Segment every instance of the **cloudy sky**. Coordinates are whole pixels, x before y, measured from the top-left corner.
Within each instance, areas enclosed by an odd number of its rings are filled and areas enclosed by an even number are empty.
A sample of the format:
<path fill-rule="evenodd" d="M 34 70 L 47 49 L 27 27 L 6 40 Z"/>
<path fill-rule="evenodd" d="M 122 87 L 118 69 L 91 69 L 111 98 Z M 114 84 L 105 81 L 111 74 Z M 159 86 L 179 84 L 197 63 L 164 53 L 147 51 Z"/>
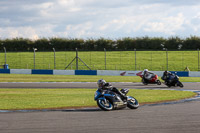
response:
<path fill-rule="evenodd" d="M 0 39 L 21 37 L 25 38 L 36 39 L 45 37 L 46 38 L 56 37 L 73 38 L 83 38 L 83 39 L 104 37 L 105 38 L 116 39 L 126 37 L 142 37 L 146 36 L 153 37 L 162 37 L 167 38 L 173 36 L 185 37 L 196 36 L 200 36 L 200 0 L 0 0 Z"/>

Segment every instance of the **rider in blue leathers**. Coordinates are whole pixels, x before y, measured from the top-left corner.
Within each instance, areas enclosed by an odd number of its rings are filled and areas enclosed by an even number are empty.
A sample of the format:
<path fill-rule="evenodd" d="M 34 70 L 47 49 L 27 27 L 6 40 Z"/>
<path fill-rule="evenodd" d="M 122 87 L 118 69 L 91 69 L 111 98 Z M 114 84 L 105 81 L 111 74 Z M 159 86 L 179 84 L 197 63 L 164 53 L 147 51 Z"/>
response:
<path fill-rule="evenodd" d="M 175 76 L 175 75 L 168 71 L 164 71 L 163 76 L 160 78 L 166 82 L 166 84 L 170 84 L 173 80 Z"/>
<path fill-rule="evenodd" d="M 120 95 L 122 99 L 123 100 L 127 100 L 127 96 L 120 91 L 115 87 L 114 87 L 110 84 L 105 81 L 104 79 L 101 79 L 97 81 L 98 89 L 103 91 L 104 90 L 110 90 Z"/>

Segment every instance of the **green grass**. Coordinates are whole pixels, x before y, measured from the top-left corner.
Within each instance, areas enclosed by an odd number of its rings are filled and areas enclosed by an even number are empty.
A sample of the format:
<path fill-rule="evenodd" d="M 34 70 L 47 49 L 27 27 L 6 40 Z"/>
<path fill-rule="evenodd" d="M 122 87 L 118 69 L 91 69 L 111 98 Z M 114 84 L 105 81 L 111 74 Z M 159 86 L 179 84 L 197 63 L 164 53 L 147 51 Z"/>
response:
<path fill-rule="evenodd" d="M 94 100 L 94 95 L 95 89 L 0 89 L 0 109 L 31 109 L 54 108 L 71 107 L 84 106 L 96 106 L 96 102 Z M 36 75 L 14 74 L 0 74 L 0 82 L 97 82 L 98 79 L 102 78 L 109 82 L 139 82 L 141 81 L 140 77 L 132 76 L 89 76 L 83 75 L 85 76 L 71 75 Z M 130 90 L 129 95 L 135 96 L 139 101 L 141 103 L 147 103 L 167 101 L 182 99 L 187 97 L 191 97 L 195 95 L 195 93 L 191 92 L 176 91 L 166 90 L 141 90 L 133 89 L 135 90 Z M 200 82 L 200 77 L 182 77 L 179 79 L 183 82 Z"/>
<path fill-rule="evenodd" d="M 107 51 L 106 56 L 106 67 L 105 64 L 105 53 L 101 51 L 97 52 L 98 51 L 92 51 L 90 52 L 79 52 L 78 54 L 81 59 L 93 70 L 135 70 L 135 65 L 137 70 L 142 70 L 147 68 L 152 71 L 152 70 L 157 71 L 162 71 L 166 70 L 167 66 L 166 55 L 166 51 L 136 51 L 136 65 L 135 62 L 135 51 Z M 191 71 L 198 71 L 198 55 L 197 51 L 168 51 L 168 70 L 173 71 L 183 71 L 187 65 Z M 34 56 L 33 52 L 7 52 L 7 63 L 11 69 L 34 69 Z M 35 69 L 54 69 L 54 52 L 36 52 Z M 77 53 L 70 51 L 64 52 L 56 52 L 56 64 L 55 68 L 63 70 L 75 57 Z M 84 70 L 88 68 L 79 60 L 79 70 Z M 4 64 L 5 60 L 4 59 L 4 53 L 0 53 L 0 64 Z M 74 70 L 76 69 L 75 61 L 67 68 Z"/>
<path fill-rule="evenodd" d="M 3 110 L 11 109 L 15 110 L 16 109 L 35 109 L 56 108 L 65 108 L 69 107 L 86 106 L 97 106 L 95 101 L 94 100 L 94 94 L 96 90 L 94 89 L 0 89 L 0 109 L 5 109 Z M 145 103 L 159 102 L 175 100 L 182 99 L 187 97 L 191 97 L 197 94 L 194 94 L 196 93 L 186 91 L 162 90 L 147 90 L 131 89 L 129 93 L 129 95 L 133 96 L 138 100 L 140 104 Z"/>
<path fill-rule="evenodd" d="M 98 82 L 96 81 L 102 78 L 106 80 L 108 82 L 141 82 L 141 78 L 137 76 L 98 76 L 100 75 L 96 76 L 78 75 L 39 75 L 21 74 L 0 74 L 0 82 Z M 185 82 L 200 82 L 200 77 L 180 77 L 180 81 Z"/>

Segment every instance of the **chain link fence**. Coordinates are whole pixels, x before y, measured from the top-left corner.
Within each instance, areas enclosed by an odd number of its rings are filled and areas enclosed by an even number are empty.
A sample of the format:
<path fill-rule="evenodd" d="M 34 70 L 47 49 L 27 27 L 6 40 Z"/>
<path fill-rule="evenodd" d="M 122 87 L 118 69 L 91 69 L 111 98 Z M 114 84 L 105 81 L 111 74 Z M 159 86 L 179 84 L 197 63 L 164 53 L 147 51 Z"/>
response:
<path fill-rule="evenodd" d="M 6 52 L 6 48 L 0 52 L 0 62 L 1 68 L 4 68 L 7 63 L 10 69 L 54 69 L 65 70 L 63 69 L 72 70 L 89 70 L 87 69 L 95 70 L 139 70 L 148 69 L 152 71 L 162 71 L 166 70 L 173 71 L 200 71 L 200 67 L 199 50 L 193 51 L 170 51 L 164 50 L 166 51 L 139 51 L 135 50 L 133 51 L 106 51 L 106 49 L 103 51 L 62 51 L 56 52 L 56 49 L 52 49 L 52 51 L 46 52 L 40 51 L 36 49 L 33 49 L 33 52 Z"/>

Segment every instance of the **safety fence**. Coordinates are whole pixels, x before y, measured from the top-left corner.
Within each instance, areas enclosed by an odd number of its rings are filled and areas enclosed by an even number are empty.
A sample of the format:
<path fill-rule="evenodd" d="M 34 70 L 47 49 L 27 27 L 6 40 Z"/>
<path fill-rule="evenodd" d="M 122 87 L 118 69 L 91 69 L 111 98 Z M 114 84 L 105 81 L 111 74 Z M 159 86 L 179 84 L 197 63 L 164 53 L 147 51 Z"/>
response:
<path fill-rule="evenodd" d="M 55 49 L 50 52 L 46 52 L 38 51 L 37 49 L 33 49 L 33 52 L 7 52 L 5 51 L 0 53 L 0 68 L 9 69 L 28 69 L 63 70 L 117 70 L 136 71 L 141 70 L 148 69 L 152 71 L 162 71 L 166 70 L 173 71 L 200 71 L 200 59 L 199 50 L 193 51 L 166 51 L 168 50 L 162 51 L 136 51 L 136 49 L 133 51 L 106 51 L 106 49 L 103 51 L 68 51 L 56 52 Z"/>

